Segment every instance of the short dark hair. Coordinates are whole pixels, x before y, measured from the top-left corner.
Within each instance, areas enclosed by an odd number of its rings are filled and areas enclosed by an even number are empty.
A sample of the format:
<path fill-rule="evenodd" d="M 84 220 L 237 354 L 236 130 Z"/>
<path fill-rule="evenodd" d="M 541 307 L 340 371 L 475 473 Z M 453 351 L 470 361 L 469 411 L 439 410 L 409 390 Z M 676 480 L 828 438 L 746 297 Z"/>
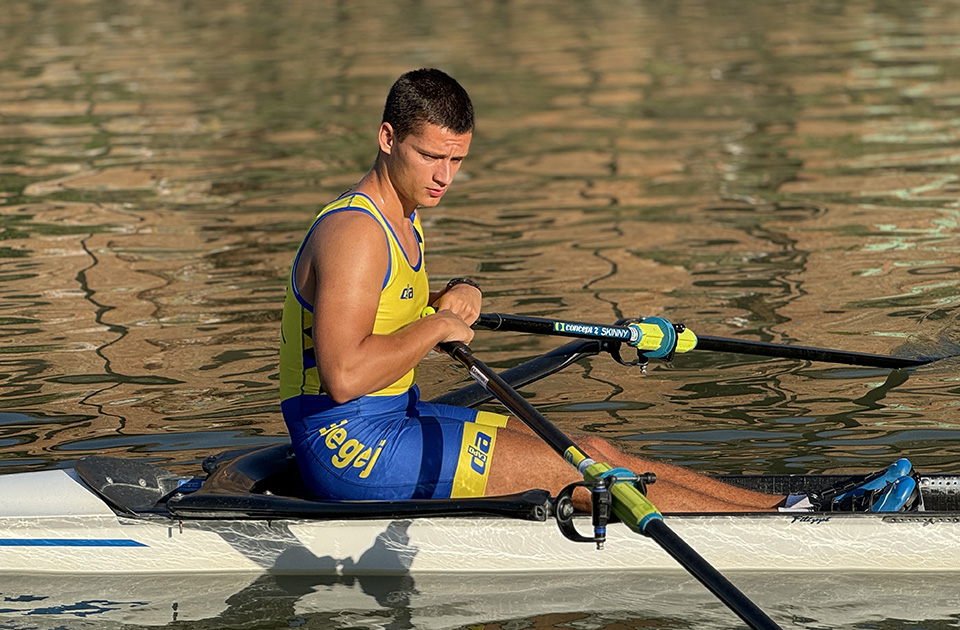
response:
<path fill-rule="evenodd" d="M 393 129 L 398 142 L 411 133 L 417 132 L 427 123 L 436 125 L 458 134 L 472 132 L 474 128 L 474 113 L 471 101 L 465 89 L 455 80 L 440 70 L 428 68 L 408 72 L 399 77 L 390 89 L 384 109 L 383 122 L 389 123 Z"/>

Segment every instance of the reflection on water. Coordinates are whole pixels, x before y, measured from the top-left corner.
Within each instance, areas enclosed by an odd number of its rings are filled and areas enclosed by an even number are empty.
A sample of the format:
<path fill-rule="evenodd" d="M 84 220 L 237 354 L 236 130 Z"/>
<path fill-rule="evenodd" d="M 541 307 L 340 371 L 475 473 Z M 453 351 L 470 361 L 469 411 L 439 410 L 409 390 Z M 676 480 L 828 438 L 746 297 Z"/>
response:
<path fill-rule="evenodd" d="M 661 314 L 702 333 L 890 354 L 957 354 L 958 180 L 956 165 L 960 6 L 955 2 L 859 3 L 686 0 L 679 2 L 336 3 L 321 1 L 203 3 L 77 0 L 43 3 L 7 0 L 0 15 L 0 465 L 7 471 L 59 466 L 90 452 L 126 453 L 186 466 L 213 450 L 284 439 L 276 397 L 276 342 L 286 270 L 304 229 L 319 206 L 359 179 L 372 158 L 372 136 L 386 88 L 401 71 L 424 65 L 440 65 L 465 83 L 478 107 L 479 128 L 461 180 L 441 207 L 424 215 L 433 278 L 472 274 L 486 289 L 486 310 L 611 322 L 622 316 Z M 960 455 L 956 359 L 901 373 L 696 352 L 640 375 L 601 357 L 527 389 L 561 427 L 599 432 L 633 452 L 718 472 L 867 469 L 905 453 L 926 470 L 953 470 Z M 473 347 L 494 366 L 510 366 L 559 342 L 504 333 L 479 333 Z M 464 377 L 445 357 L 430 357 L 422 379 L 427 393 L 440 393 Z"/>
<path fill-rule="evenodd" d="M 91 628 L 154 627 L 172 624 L 179 628 L 255 628 L 259 627 L 380 628 L 396 630 L 475 627 L 478 623 L 491 630 L 530 626 L 593 629 L 627 627 L 685 628 L 711 630 L 742 628 L 743 624 L 692 578 L 680 572 L 649 574 L 533 574 L 424 576 L 312 578 L 297 576 L 151 576 L 149 580 L 126 576 L 86 577 L 84 581 L 17 576 L 16 586 L 5 588 L 0 618 L 5 628 Z M 935 629 L 955 627 L 959 619 L 955 605 L 960 589 L 949 574 L 905 573 L 892 577 L 858 573 L 822 575 L 814 572 L 789 574 L 737 573 L 730 579 L 745 591 L 761 593 L 757 605 L 781 610 L 772 618 L 785 627 L 810 629 L 876 627 L 873 622 L 888 616 L 915 628 Z"/>

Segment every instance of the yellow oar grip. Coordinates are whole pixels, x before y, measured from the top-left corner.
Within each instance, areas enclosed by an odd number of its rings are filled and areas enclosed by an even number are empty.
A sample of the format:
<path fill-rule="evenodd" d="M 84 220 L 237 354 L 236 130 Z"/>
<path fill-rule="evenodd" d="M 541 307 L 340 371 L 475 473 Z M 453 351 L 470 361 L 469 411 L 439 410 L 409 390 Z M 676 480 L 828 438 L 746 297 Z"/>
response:
<path fill-rule="evenodd" d="M 678 333 L 673 325 L 668 321 L 659 317 L 651 317 L 641 322 L 628 325 L 637 331 L 639 339 L 636 343 L 631 343 L 641 352 L 645 352 L 650 358 L 661 358 L 669 355 L 671 350 L 676 353 L 684 353 L 694 349 L 697 344 L 697 338 L 691 329 L 684 329 Z M 677 344 L 673 349 L 674 340 Z"/>
<path fill-rule="evenodd" d="M 639 330 L 639 341 L 635 346 L 642 351 L 650 351 L 659 349 L 664 340 L 664 331 L 656 324 L 633 323 L 629 326 Z"/>
<path fill-rule="evenodd" d="M 426 317 L 428 316 L 436 313 L 436 309 L 434 307 L 430 306 L 425 306 L 427 307 L 424 307 L 421 313 L 421 318 Z"/>
<path fill-rule="evenodd" d="M 683 353 L 693 350 L 697 345 L 698 340 L 696 335 L 691 329 L 686 329 L 678 335 L 678 339 L 676 352 Z"/>

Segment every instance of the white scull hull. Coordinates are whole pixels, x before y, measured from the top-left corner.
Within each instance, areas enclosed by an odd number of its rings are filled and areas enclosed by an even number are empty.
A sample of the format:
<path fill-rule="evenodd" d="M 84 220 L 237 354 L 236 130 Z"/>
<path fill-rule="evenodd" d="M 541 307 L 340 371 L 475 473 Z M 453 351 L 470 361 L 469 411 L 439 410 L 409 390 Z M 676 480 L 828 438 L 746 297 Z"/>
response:
<path fill-rule="evenodd" d="M 187 519 L 161 515 L 125 516 L 117 514 L 67 470 L 0 476 L 0 573 L 70 574 L 303 573 L 317 575 L 389 575 L 601 571 L 678 571 L 678 564 L 650 540 L 616 524 L 610 526 L 605 550 L 597 551 L 593 545 L 570 542 L 561 535 L 552 519 L 542 522 L 492 517 L 376 518 L 343 520 L 299 519 Z M 880 514 L 863 513 L 712 515 L 666 515 L 665 522 L 720 571 L 960 571 L 960 514 L 941 512 Z M 587 518 L 581 530 L 590 530 Z"/>

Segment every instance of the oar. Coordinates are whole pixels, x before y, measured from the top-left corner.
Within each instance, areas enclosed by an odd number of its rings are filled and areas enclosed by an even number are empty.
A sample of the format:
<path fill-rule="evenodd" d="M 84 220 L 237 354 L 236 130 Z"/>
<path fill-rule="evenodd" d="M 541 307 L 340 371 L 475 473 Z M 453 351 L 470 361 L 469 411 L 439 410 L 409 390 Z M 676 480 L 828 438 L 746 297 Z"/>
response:
<path fill-rule="evenodd" d="M 681 353 L 696 349 L 805 360 L 831 362 L 841 364 L 895 369 L 921 366 L 936 361 L 939 357 L 906 358 L 847 351 L 698 335 L 687 329 L 673 325 L 663 318 L 656 317 L 623 326 L 593 324 L 496 313 L 482 313 L 474 326 L 490 329 L 622 342 L 635 347 L 647 357 L 658 358 L 669 356 L 671 352 Z M 676 347 L 669 331 L 680 328 L 675 337 Z"/>
<path fill-rule="evenodd" d="M 609 489 L 613 499 L 613 513 L 634 531 L 651 538 L 753 629 L 780 629 L 778 625 L 664 523 L 658 510 L 631 482 L 614 483 Z M 616 474 L 610 465 L 592 460 L 578 448 L 572 440 L 546 419 L 496 373 L 473 356 L 469 348 L 461 343 L 442 343 L 440 347 L 467 368 L 473 378 L 498 399 L 516 416 L 567 461 L 577 468 L 587 482 L 591 482 L 601 477 Z"/>

